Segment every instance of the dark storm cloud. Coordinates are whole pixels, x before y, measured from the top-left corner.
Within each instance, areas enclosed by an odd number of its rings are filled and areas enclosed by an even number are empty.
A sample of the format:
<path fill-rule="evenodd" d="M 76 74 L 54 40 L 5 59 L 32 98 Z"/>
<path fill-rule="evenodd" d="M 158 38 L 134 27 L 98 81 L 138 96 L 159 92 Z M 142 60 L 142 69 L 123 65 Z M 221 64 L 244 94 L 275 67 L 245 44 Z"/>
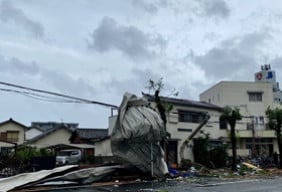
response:
<path fill-rule="evenodd" d="M 217 17 L 224 18 L 229 16 L 230 14 L 230 10 L 228 6 L 224 0 L 197 0 L 200 4 L 201 8 L 202 6 L 202 11 L 201 11 L 204 16 L 211 17 Z"/>
<path fill-rule="evenodd" d="M 229 77 L 234 74 L 240 71 L 238 70 L 246 71 L 249 69 L 253 70 L 252 68 L 257 64 L 256 60 L 256 56 L 260 54 L 260 47 L 263 47 L 265 42 L 270 36 L 266 33 L 253 33 L 245 35 L 239 38 L 235 38 L 227 40 L 223 42 L 217 47 L 215 47 L 210 50 L 204 55 L 194 57 L 194 62 L 203 68 L 207 76 L 211 77 L 220 78 Z"/>
<path fill-rule="evenodd" d="M 147 34 L 137 28 L 133 26 L 124 26 L 118 25 L 116 21 L 113 18 L 105 17 L 100 24 L 97 29 L 95 29 L 91 36 L 90 42 L 89 43 L 89 47 L 101 53 L 103 53 L 112 50 L 118 50 L 120 51 L 132 59 L 146 59 L 154 57 L 156 53 L 151 49 L 159 50 L 163 49 L 166 45 L 166 41 L 159 35 L 155 35 Z"/>
<path fill-rule="evenodd" d="M 29 18 L 25 14 L 21 9 L 14 7 L 10 0 L 3 0 L 0 4 L 0 20 L 4 22 L 8 22 L 13 23 L 22 27 L 26 30 L 30 32 L 33 36 L 37 38 L 41 38 L 44 36 L 44 32 L 43 28 L 41 24 Z"/>

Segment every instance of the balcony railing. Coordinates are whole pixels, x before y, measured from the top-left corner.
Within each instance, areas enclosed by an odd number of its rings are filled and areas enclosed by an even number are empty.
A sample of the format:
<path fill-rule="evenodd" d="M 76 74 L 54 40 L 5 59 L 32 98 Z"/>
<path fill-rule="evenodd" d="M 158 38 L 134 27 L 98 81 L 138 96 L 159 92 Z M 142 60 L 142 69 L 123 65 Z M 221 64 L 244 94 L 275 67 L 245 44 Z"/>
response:
<path fill-rule="evenodd" d="M 252 138 L 253 136 L 263 138 L 276 138 L 276 135 L 274 130 L 256 130 L 255 129 L 254 134 L 252 130 L 239 130 L 238 133 L 239 133 L 239 137 L 242 138 Z"/>

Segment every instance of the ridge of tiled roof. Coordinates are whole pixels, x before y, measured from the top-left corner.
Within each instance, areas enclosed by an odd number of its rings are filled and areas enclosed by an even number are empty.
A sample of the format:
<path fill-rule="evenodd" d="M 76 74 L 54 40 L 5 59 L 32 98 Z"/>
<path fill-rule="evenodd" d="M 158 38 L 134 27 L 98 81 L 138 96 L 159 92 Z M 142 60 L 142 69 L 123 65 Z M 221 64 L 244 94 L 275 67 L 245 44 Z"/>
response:
<path fill-rule="evenodd" d="M 3 125 L 11 122 L 16 124 L 20 126 L 25 128 L 25 129 L 29 128 L 23 124 L 16 121 L 11 118 L 5 121 L 1 122 L 0 121 L 0 126 L 2 126 Z"/>
<path fill-rule="evenodd" d="M 211 109 L 218 110 L 220 111 L 222 108 L 216 105 L 201 101 L 190 100 L 186 99 L 181 99 L 177 98 L 169 97 L 160 96 L 161 101 L 163 101 L 174 104 L 187 106 L 191 106 L 195 107 Z M 155 97 L 154 95 L 153 95 L 142 93 L 144 97 L 148 99 L 150 101 L 154 101 Z"/>
<path fill-rule="evenodd" d="M 94 128 L 96 129 L 88 128 L 80 128 L 76 129 L 76 131 L 79 135 L 81 138 L 94 139 L 103 137 L 107 137 L 108 135 L 108 129 L 102 129 Z"/>

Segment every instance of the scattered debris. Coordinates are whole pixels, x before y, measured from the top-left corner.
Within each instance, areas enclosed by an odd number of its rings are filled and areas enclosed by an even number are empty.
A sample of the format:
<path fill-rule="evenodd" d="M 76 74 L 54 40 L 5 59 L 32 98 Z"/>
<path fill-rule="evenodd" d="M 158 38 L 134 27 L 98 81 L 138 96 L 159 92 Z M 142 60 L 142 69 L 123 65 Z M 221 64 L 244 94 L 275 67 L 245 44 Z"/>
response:
<path fill-rule="evenodd" d="M 57 168 L 50 170 L 44 170 L 36 172 L 26 173 L 20 174 L 13 176 L 5 178 L 0 179 L 0 191 L 3 192 L 9 191 L 18 187 L 22 186 L 38 181 L 47 177 L 53 174 L 63 172 L 67 170 L 71 170 L 73 168 L 78 167 L 74 165 L 68 165 L 70 166 L 58 167 Z"/>
<path fill-rule="evenodd" d="M 109 166 L 105 166 L 79 169 L 77 166 L 65 166 L 56 168 L 52 170 L 44 170 L 35 172 L 27 173 L 0 179 L 0 192 L 15 191 L 32 191 L 49 190 L 67 188 L 94 187 L 107 186 L 114 186 L 118 187 L 125 184 L 151 182 L 158 182 L 161 178 L 153 178 L 148 175 L 144 174 L 138 169 L 134 171 L 123 166 L 117 165 L 113 165 Z M 205 185 L 215 181 L 217 182 L 224 181 L 231 181 L 235 179 L 266 178 L 278 175 L 282 175 L 282 169 L 273 168 L 265 169 L 259 168 L 247 162 L 243 162 L 237 165 L 238 171 L 233 173 L 230 168 L 213 169 L 209 169 L 197 163 L 192 163 L 189 168 L 181 169 L 169 168 L 169 174 L 167 174 L 165 180 L 160 181 L 179 182 L 183 182 L 199 185 Z"/>

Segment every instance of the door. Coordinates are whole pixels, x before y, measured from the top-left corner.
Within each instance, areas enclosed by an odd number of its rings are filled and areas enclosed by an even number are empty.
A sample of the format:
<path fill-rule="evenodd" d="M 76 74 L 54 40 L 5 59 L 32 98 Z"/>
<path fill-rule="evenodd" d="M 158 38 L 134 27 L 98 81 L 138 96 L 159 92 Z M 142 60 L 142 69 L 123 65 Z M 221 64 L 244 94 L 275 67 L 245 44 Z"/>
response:
<path fill-rule="evenodd" d="M 178 161 L 177 160 L 177 153 L 178 155 L 177 146 L 177 141 L 168 141 L 168 143 L 166 145 L 166 157 L 167 165 L 170 167 L 177 166 Z"/>

